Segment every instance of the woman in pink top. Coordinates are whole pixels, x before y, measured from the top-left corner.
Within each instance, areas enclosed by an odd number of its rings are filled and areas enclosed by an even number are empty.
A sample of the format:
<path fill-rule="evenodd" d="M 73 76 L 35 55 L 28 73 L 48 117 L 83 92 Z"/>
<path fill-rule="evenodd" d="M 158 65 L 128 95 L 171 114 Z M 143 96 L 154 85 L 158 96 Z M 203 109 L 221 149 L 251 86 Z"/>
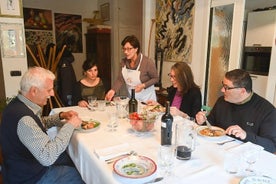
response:
<path fill-rule="evenodd" d="M 186 118 L 192 117 L 194 118 L 197 112 L 201 110 L 202 103 L 202 99 L 201 92 L 199 87 L 194 81 L 194 79 L 192 71 L 190 67 L 187 63 L 183 62 L 176 62 L 171 68 L 171 72 L 167 75 L 169 76 L 172 83 L 172 86 L 171 86 L 167 89 L 168 93 L 168 97 L 167 97 L 170 102 L 171 108 L 170 110 L 172 115 L 177 115 Z"/>

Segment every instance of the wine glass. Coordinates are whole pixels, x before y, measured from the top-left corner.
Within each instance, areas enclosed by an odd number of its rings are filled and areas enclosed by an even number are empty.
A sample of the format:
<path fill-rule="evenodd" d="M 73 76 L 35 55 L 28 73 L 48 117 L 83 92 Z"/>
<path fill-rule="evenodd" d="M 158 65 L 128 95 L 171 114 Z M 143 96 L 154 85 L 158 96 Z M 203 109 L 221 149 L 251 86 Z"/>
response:
<path fill-rule="evenodd" d="M 255 163 L 256 163 L 259 158 L 260 154 L 260 149 L 256 148 L 250 148 L 247 150 L 245 150 L 244 154 L 243 152 L 243 157 L 246 162 L 248 165 L 245 170 L 248 174 L 249 175 L 255 175 L 255 170 L 252 168 Z"/>
<path fill-rule="evenodd" d="M 87 100 L 88 98 L 88 106 L 90 110 L 95 110 L 95 108 L 97 97 L 95 96 L 88 96 Z"/>
<path fill-rule="evenodd" d="M 160 171 L 164 173 L 161 175 L 169 176 L 171 175 L 172 167 L 174 162 L 174 158 L 175 152 L 174 146 L 170 145 L 161 145 L 159 149 L 158 158 L 158 164 L 160 167 Z"/>

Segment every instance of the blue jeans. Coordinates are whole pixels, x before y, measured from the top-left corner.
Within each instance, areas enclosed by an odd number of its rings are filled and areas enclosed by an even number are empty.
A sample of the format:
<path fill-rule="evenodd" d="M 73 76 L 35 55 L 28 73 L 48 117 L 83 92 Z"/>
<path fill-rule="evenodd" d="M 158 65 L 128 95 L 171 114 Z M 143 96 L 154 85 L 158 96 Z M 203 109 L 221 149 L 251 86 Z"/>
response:
<path fill-rule="evenodd" d="M 75 167 L 65 166 L 50 166 L 48 170 L 43 176 L 37 183 L 38 184 L 84 184 L 81 177 L 79 173 Z"/>

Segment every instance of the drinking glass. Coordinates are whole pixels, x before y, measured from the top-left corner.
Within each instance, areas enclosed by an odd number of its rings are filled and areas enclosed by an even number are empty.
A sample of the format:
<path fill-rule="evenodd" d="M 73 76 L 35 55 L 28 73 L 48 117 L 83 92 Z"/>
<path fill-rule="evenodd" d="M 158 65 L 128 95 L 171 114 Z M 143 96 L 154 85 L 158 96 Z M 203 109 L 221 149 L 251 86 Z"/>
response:
<path fill-rule="evenodd" d="M 113 98 L 113 102 L 114 101 L 116 105 L 116 109 L 118 117 L 119 118 L 126 118 L 128 114 L 127 107 L 129 99 L 130 98 L 128 98 L 125 96 L 117 96 Z"/>
<path fill-rule="evenodd" d="M 96 103 L 97 97 L 95 96 L 88 96 L 87 100 L 88 98 L 88 106 L 90 110 L 95 110 Z"/>
<path fill-rule="evenodd" d="M 162 175 L 167 176 L 171 175 L 172 168 L 174 161 L 175 150 L 173 145 L 161 145 L 159 149 L 158 156 L 158 163 L 160 170 L 162 173 Z"/>
<path fill-rule="evenodd" d="M 255 170 L 253 169 L 253 165 L 256 163 L 259 158 L 260 154 L 260 149 L 256 148 L 250 148 L 246 150 L 245 150 L 243 154 L 243 157 L 247 164 L 247 166 L 245 170 L 248 175 L 255 175 Z"/>
<path fill-rule="evenodd" d="M 117 113 L 113 112 L 111 113 L 109 113 L 109 120 L 107 126 L 108 131 L 112 132 L 117 131 L 118 123 Z"/>

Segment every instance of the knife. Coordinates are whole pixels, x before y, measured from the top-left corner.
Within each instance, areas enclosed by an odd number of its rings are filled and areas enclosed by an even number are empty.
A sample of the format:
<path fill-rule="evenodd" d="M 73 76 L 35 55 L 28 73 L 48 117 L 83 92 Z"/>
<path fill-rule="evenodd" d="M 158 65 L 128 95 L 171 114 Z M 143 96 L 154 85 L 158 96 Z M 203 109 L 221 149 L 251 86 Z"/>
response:
<path fill-rule="evenodd" d="M 143 184 L 148 184 L 158 182 L 164 179 L 162 178 L 164 177 L 158 177 L 156 178 L 151 180 Z"/>

